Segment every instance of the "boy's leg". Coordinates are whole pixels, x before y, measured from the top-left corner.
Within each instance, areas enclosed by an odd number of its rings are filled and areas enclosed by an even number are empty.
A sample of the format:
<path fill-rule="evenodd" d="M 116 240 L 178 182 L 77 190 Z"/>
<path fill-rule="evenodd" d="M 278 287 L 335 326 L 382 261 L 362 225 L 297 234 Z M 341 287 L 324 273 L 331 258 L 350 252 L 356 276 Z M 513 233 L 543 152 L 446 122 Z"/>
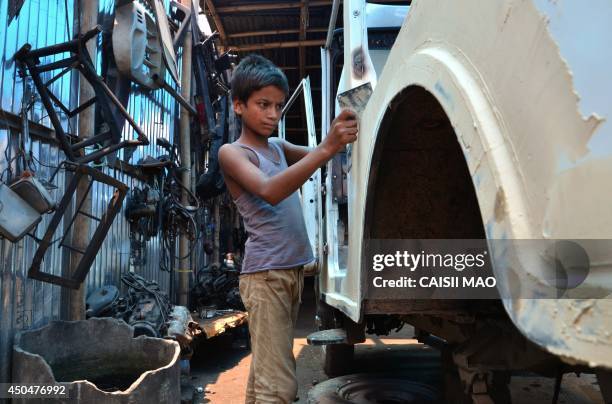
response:
<path fill-rule="evenodd" d="M 299 305 L 301 291 L 303 283 L 301 279 L 302 271 L 299 267 L 285 270 L 273 270 L 241 276 L 240 281 L 240 289 L 246 307 L 249 313 L 249 328 L 251 335 L 252 358 L 251 373 L 248 379 L 253 379 L 254 400 L 257 404 L 262 403 L 291 403 L 297 394 L 297 382 L 295 372 L 295 359 L 293 355 L 293 331 Z M 247 386 L 247 403 L 250 398 L 249 390 Z"/>
<path fill-rule="evenodd" d="M 249 297 L 249 292 L 252 290 L 251 281 L 254 277 L 263 275 L 263 273 L 257 273 L 259 274 L 243 275 L 239 277 L 239 290 L 242 301 L 249 315 L 248 321 L 249 325 L 250 343 L 252 351 L 257 338 L 257 334 L 253 330 L 251 322 L 252 315 L 254 311 L 250 304 Z M 254 362 L 252 358 L 250 366 L 248 379 L 245 398 L 245 404 L 255 404 L 254 377 Z"/>
<path fill-rule="evenodd" d="M 297 282 L 296 287 L 294 291 L 292 302 L 293 307 L 292 316 L 293 328 L 295 328 L 297 321 L 299 310 L 300 305 L 302 300 L 301 299 L 303 291 L 304 281 L 304 274 L 303 265 L 294 269 L 295 273 L 296 281 Z"/>
<path fill-rule="evenodd" d="M 255 404 L 256 402 L 255 398 L 254 381 L 254 369 L 253 362 L 251 362 L 250 367 L 247 385 L 245 400 L 245 404 Z"/>

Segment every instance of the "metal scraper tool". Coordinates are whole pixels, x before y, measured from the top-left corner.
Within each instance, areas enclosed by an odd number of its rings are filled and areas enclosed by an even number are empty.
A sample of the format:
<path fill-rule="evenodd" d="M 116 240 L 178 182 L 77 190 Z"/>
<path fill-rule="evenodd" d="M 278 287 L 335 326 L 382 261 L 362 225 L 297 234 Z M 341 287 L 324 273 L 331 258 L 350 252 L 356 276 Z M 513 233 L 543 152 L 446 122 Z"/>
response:
<path fill-rule="evenodd" d="M 337 99 L 340 105 L 341 109 L 351 109 L 358 115 L 359 121 L 373 91 L 371 84 L 368 82 L 366 83 L 341 93 L 337 95 Z M 347 165 L 346 172 L 348 173 L 352 166 L 352 143 L 347 146 Z"/>

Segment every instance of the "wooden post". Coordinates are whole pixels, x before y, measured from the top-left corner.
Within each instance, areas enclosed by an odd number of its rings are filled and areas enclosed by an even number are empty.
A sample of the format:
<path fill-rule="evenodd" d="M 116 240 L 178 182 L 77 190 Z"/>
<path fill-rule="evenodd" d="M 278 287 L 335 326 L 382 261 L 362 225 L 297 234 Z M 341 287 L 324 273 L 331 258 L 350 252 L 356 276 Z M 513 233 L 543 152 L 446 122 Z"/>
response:
<path fill-rule="evenodd" d="M 61 317 L 68 320 L 85 320 L 85 282 L 76 290 L 65 290 L 62 295 L 62 310 Z M 97 24 L 99 1 L 95 0 L 82 1 L 76 0 L 75 5 L 75 14 L 79 13 L 80 26 L 76 27 L 81 34 L 88 31 Z M 80 250 L 85 250 L 90 240 L 90 219 L 79 213 L 75 219 L 71 233 L 70 244 Z M 93 135 L 95 130 L 95 109 L 91 107 L 78 114 L 78 132 L 79 140 L 83 140 Z M 92 206 L 90 193 L 86 196 L 88 183 L 85 179 L 77 187 L 74 206 L 75 210 L 80 200 L 85 199 L 80 211 L 91 213 Z M 82 104 L 95 96 L 94 90 L 81 74 L 79 80 L 79 93 L 78 102 Z M 83 255 L 76 252 L 70 252 L 69 266 L 64 270 L 69 272 L 63 276 L 71 276 L 76 270 L 78 263 Z M 95 65 L 97 49 L 96 48 L 97 40 L 93 39 L 87 43 L 86 47 Z"/>
<path fill-rule="evenodd" d="M 181 181 L 185 187 L 191 190 L 191 147 L 190 112 L 181 106 L 180 119 L 180 153 L 182 168 Z M 188 306 L 189 294 L 189 284 L 191 271 L 190 264 L 189 248 L 190 242 L 186 235 L 182 234 L 179 240 L 179 257 L 183 257 L 178 264 L 179 279 L 178 296 L 178 304 L 184 306 Z M 187 29 L 185 40 L 183 46 L 181 80 L 181 95 L 187 100 L 191 100 L 192 58 L 192 34 L 191 25 Z M 187 191 L 183 190 L 181 203 L 184 205 L 189 205 L 189 197 Z M 181 0 L 181 4 L 191 8 L 191 0 Z"/>

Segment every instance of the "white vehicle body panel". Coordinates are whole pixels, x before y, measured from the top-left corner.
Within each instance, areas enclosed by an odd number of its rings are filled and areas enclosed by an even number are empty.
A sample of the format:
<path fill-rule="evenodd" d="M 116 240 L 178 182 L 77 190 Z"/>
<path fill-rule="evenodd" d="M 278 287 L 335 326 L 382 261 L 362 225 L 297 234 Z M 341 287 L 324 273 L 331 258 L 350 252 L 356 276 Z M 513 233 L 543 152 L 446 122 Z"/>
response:
<path fill-rule="evenodd" d="M 372 158 L 382 120 L 393 99 L 404 89 L 411 86 L 423 87 L 439 101 L 454 128 L 472 178 L 487 238 L 494 239 L 612 239 L 612 123 L 612 77 L 609 70 L 612 60 L 612 4 L 604 0 L 590 2 L 588 7 L 578 2 L 520 1 L 477 1 L 414 0 L 381 74 L 373 74 L 374 92 L 360 120 L 359 140 L 353 145 L 351 169 L 348 175 L 349 237 L 346 269 L 334 268 L 333 244 L 338 242 L 329 228 L 334 219 L 328 192 L 327 207 L 327 240 L 330 252 L 320 284 L 326 302 L 357 322 L 362 318 L 363 287 L 369 264 L 362 262 L 366 205 Z M 612 299 L 557 300 L 515 299 L 504 301 L 507 313 L 519 330 L 533 342 L 568 361 L 612 368 Z M 345 65 L 351 66 L 350 49 L 355 49 L 366 31 L 346 22 L 358 18 L 362 1 L 345 0 Z M 588 251 L 595 261 L 587 282 L 602 284 L 612 291 L 612 250 Z M 345 67 L 342 86 L 353 88 L 367 80 Z"/>
<path fill-rule="evenodd" d="M 322 233 L 321 222 L 319 219 L 322 206 L 320 185 L 321 183 L 321 170 L 318 168 L 300 190 L 300 195 L 303 213 L 307 232 L 314 256 L 318 258 L 321 254 L 322 242 L 320 236 Z M 286 114 L 291 107 L 302 95 L 305 107 L 307 128 L 307 142 L 306 146 L 313 148 L 317 145 L 314 116 L 310 83 L 309 76 L 302 79 L 298 87 L 294 92 L 284 107 L 282 112 L 282 116 L 278 126 L 279 132 L 279 138 L 285 140 L 285 118 Z M 310 275 L 318 272 L 319 259 L 312 263 L 305 265 L 305 273 Z"/>

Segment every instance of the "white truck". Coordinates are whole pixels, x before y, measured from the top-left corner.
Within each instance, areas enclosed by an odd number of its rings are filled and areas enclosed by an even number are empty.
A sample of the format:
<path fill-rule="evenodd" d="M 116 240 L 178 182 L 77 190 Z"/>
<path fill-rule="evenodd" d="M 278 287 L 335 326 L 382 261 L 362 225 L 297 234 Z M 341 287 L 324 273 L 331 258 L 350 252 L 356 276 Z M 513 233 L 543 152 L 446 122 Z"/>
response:
<path fill-rule="evenodd" d="M 327 44 L 322 50 L 322 133 L 326 134 L 332 119 L 339 111 L 336 95 L 369 82 L 374 90 L 360 118 L 359 138 L 346 153 L 332 160 L 304 194 L 311 237 L 318 252 L 318 315 L 322 329 L 343 329 L 342 344 L 327 345 L 325 371 L 336 376 L 350 361 L 355 343 L 364 342 L 365 330 L 382 335 L 404 323 L 412 324 L 424 340 L 442 342 L 446 358 L 461 378 L 467 397 L 477 402 L 508 402 L 507 384 L 511 371 L 528 369 L 559 376 L 565 371 L 580 370 L 597 373 L 606 402 L 611 402 L 612 334 L 612 253 L 609 241 L 612 237 L 612 80 L 612 3 L 606 0 L 578 1 L 518 0 L 413 0 L 410 6 L 369 4 L 362 0 L 343 0 L 343 30 L 330 25 Z M 448 300 L 416 299 L 407 288 L 386 296 L 376 292 L 370 283 L 371 264 L 366 260 L 366 240 L 383 239 L 590 240 L 582 250 L 589 258 L 588 274 L 582 283 L 599 291 L 595 297 L 544 299 L 524 294 L 496 300 Z M 518 257 L 529 276 L 539 281 L 541 261 Z M 506 265 L 491 257 L 496 277 L 503 278 Z"/>

